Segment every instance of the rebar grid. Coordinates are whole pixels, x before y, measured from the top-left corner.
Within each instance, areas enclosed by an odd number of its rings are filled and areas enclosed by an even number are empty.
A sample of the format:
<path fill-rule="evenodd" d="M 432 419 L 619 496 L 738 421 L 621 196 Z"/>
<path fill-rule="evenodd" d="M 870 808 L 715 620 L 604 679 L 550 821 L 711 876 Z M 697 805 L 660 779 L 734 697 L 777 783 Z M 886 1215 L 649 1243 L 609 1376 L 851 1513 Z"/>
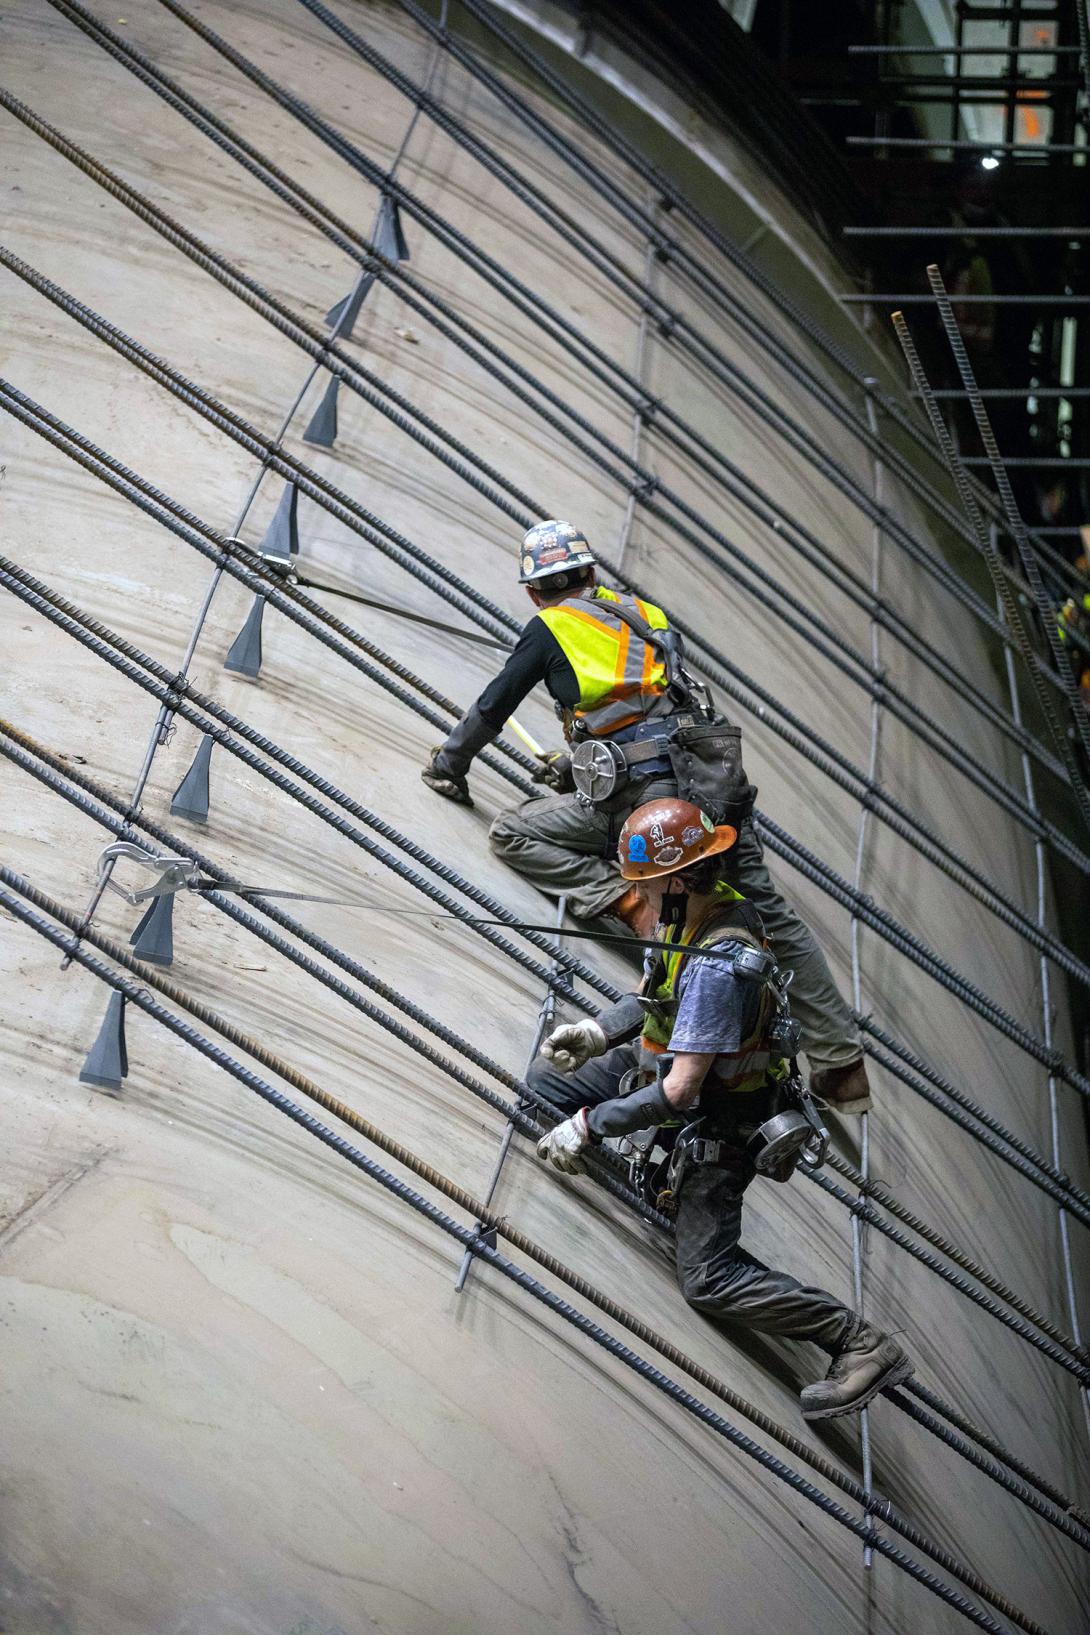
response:
<path fill-rule="evenodd" d="M 860 853 L 862 853 L 862 839 L 867 817 L 867 809 L 865 805 L 861 815 L 860 834 Z M 881 706 L 881 698 L 875 697 L 872 702 L 872 711 L 876 714 Z M 1027 804 L 1031 810 L 1033 806 L 1033 798 L 1031 789 L 1027 789 Z M 1053 1160 L 1054 1167 L 1058 1172 L 1059 1168 L 1059 1159 L 1058 1154 L 1054 1149 Z M 856 932 L 859 924 L 859 917 L 853 914 L 853 936 Z M 857 892 L 859 891 L 860 882 L 858 878 L 855 883 L 855 887 Z M 217 575 L 223 571 L 223 567 L 218 567 L 216 571 Z M 1051 1041 L 1046 1038 L 1045 1043 L 1047 1047 L 1050 1047 Z M 871 774 L 872 781 L 874 777 L 874 770 L 872 765 Z M 1044 934 L 1043 924 L 1040 931 L 1043 936 Z M 870 1546 L 871 1540 L 867 1539 L 867 1545 Z M 859 1003 L 857 996 L 856 1003 L 858 1009 Z M 314 370 L 309 378 L 313 378 Z M 875 627 L 872 624 L 872 634 Z M 1038 837 L 1038 846 L 1040 846 L 1040 840 Z M 870 400 L 868 400 L 868 407 L 870 407 Z M 876 523 L 876 530 L 878 526 Z"/>
<path fill-rule="evenodd" d="M 142 980 L 143 989 L 90 956 L 71 933 L 68 937 L 25 907 L 30 902 L 74 934 L 79 928 L 79 918 L 8 868 L 0 866 L 0 878 L 9 889 L 0 892 L 0 902 L 7 911 L 66 951 L 138 1006 L 161 1021 L 270 1102 L 334 1145 L 339 1139 L 281 1095 L 151 999 L 146 987 L 160 992 L 366 1138 L 447 1199 L 452 1201 L 578 1292 L 736 1409 L 856 1500 L 962 1582 L 1030 1635 L 1048 1635 L 1045 1630 L 992 1586 L 899 1515 L 889 1500 L 866 1499 L 857 1483 L 706 1370 L 551 1255 L 383 1131 L 205 1005 L 193 999 L 94 928 L 86 936 L 87 941 Z M 805 1494 L 903 1566 L 902 1553 L 864 1522 L 859 1522 L 813 1488 Z M 945 1585 L 945 1598 L 984 1627 L 1000 1628 Z M 463 1246 L 480 1245 L 479 1253 L 488 1253 L 479 1230 L 462 1229 Z M 934 1577 L 920 1569 L 921 1583 Z M 761 1461 L 773 1470 L 771 1455 Z M 804 1492 L 798 1477 L 792 1485 Z"/>

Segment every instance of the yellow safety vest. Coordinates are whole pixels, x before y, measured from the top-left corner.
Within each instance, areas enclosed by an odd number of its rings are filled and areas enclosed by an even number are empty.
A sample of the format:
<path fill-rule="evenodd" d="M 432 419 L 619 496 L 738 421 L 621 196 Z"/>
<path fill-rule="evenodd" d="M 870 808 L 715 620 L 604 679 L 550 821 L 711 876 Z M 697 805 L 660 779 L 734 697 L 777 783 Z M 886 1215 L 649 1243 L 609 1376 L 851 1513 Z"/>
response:
<path fill-rule="evenodd" d="M 538 612 L 568 658 L 578 680 L 580 693 L 574 714 L 593 736 L 609 735 L 646 717 L 666 688 L 666 672 L 651 645 L 643 641 L 610 610 L 614 603 L 641 617 L 652 629 L 668 629 L 668 620 L 660 608 L 642 600 L 597 586 L 589 595 L 580 595 Z"/>
<path fill-rule="evenodd" d="M 643 1050 L 657 1056 L 668 1049 L 679 1005 L 675 986 L 686 947 L 710 948 L 723 941 L 738 940 L 760 947 L 760 941 L 749 928 L 731 922 L 730 905 L 745 902 L 743 895 L 721 880 L 714 890 L 718 901 L 703 922 L 682 935 L 676 951 L 666 954 L 658 969 L 663 973 L 650 995 L 656 1002 L 656 1011 L 646 1012 L 641 1038 Z M 780 1079 L 788 1068 L 783 1057 L 773 1057 L 765 1037 L 775 1009 L 771 990 L 764 984 L 754 1029 L 735 1052 L 719 1054 L 709 1073 L 708 1089 L 738 1093 L 759 1090 L 769 1078 Z M 674 927 L 667 927 L 661 940 L 674 941 Z"/>

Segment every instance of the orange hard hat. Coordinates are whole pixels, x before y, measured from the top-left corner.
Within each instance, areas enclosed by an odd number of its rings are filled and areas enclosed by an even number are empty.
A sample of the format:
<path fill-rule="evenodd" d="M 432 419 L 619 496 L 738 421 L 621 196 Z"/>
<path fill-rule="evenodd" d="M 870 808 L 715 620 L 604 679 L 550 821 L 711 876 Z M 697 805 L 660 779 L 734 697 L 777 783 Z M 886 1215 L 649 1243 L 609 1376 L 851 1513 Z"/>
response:
<path fill-rule="evenodd" d="M 622 878 L 634 881 L 667 875 L 684 869 L 709 856 L 729 850 L 737 841 L 737 829 L 727 824 L 717 825 L 694 803 L 677 797 L 658 799 L 641 805 L 630 814 L 620 833 L 618 847 Z"/>

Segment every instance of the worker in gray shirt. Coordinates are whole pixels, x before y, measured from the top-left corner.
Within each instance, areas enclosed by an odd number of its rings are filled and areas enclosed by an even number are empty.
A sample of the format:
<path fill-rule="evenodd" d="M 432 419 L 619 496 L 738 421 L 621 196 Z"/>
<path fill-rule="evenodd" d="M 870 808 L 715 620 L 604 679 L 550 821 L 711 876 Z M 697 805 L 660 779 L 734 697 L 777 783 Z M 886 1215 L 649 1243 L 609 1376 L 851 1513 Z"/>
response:
<path fill-rule="evenodd" d="M 833 1355 L 827 1377 L 801 1391 L 803 1417 L 817 1419 L 858 1411 L 878 1392 L 907 1378 L 913 1366 L 901 1347 L 831 1294 L 764 1265 L 739 1246 L 743 1193 L 758 1172 L 785 1181 L 798 1162 L 816 1164 L 824 1155 L 825 1130 L 793 1067 L 799 1029 L 788 1014 L 785 982 L 767 950 L 759 917 L 737 888 L 732 860 L 738 833 L 680 798 L 651 800 L 631 814 L 620 833 L 619 852 L 623 877 L 636 883 L 659 917 L 663 949 L 650 957 L 641 990 L 595 1018 L 557 1027 L 527 1075 L 530 1088 L 567 1116 L 539 1142 L 538 1156 L 566 1173 L 583 1169 L 583 1153 L 604 1139 L 645 1132 L 640 1151 L 653 1151 L 651 1135 L 673 1150 L 660 1167 L 652 1201 L 676 1214 L 677 1275 L 684 1298 L 697 1310 L 765 1332 L 814 1341 Z"/>

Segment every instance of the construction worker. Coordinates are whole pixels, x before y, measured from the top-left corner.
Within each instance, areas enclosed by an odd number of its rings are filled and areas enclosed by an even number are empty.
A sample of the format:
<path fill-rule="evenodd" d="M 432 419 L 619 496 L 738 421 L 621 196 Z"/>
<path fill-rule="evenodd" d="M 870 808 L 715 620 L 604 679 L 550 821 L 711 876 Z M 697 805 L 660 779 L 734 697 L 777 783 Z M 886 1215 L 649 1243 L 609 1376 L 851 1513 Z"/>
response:
<path fill-rule="evenodd" d="M 642 988 L 599 1016 L 555 1028 L 528 1073 L 528 1085 L 566 1117 L 538 1143 L 538 1156 L 566 1173 L 583 1168 L 583 1154 L 604 1139 L 657 1129 L 655 1140 L 673 1146 L 662 1189 L 651 1192 L 652 1201 L 676 1211 L 677 1276 L 683 1296 L 696 1310 L 761 1331 L 815 1342 L 833 1355 L 827 1376 L 800 1393 L 803 1417 L 820 1420 L 859 1410 L 878 1392 L 908 1377 L 913 1365 L 900 1346 L 829 1293 L 767 1267 L 739 1247 L 743 1193 L 758 1172 L 786 1180 L 797 1162 L 821 1162 L 825 1135 L 792 1068 L 795 1034 L 786 1008 L 785 983 L 766 950 L 759 917 L 738 888 L 736 831 L 678 797 L 644 803 L 623 824 L 619 845 L 621 868 L 660 920 L 659 937 L 679 952 L 649 954 Z M 687 955 L 685 949 L 717 950 L 718 958 Z"/>
<path fill-rule="evenodd" d="M 680 793 L 738 829 L 735 866 L 748 898 L 760 913 L 779 963 L 795 971 L 792 999 L 811 1070 L 811 1088 L 842 1114 L 869 1111 L 870 1092 L 858 1029 L 809 928 L 785 902 L 772 882 L 749 814 L 756 792 L 741 766 L 740 731 L 712 713 L 683 667 L 680 639 L 659 607 L 598 585 L 595 559 L 584 536 L 570 523 L 550 519 L 531 528 L 522 542 L 519 577 L 536 609 L 504 667 L 432 756 L 421 776 L 432 789 L 449 799 L 471 806 L 466 776 L 473 758 L 493 740 L 536 683 L 544 682 L 563 724 L 569 752 L 544 756 L 535 777 L 553 790 L 498 816 L 490 828 L 491 849 L 511 867 L 551 896 L 567 895 L 569 911 L 580 920 L 610 914 L 644 937 L 652 929 L 647 904 L 621 877 L 615 856 L 618 831 L 632 810 L 647 800 Z"/>

